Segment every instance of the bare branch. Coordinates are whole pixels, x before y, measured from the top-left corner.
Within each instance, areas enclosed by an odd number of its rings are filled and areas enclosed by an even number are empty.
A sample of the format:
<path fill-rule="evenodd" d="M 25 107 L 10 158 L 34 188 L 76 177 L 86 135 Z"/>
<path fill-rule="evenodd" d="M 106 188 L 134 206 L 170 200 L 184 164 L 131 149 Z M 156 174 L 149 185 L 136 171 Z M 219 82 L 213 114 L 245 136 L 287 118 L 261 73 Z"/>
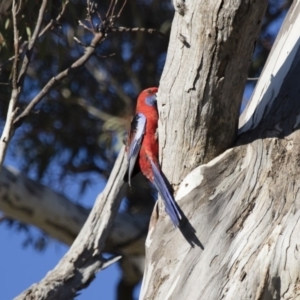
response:
<path fill-rule="evenodd" d="M 71 201 L 61 194 L 54 191 L 38 182 L 32 180 L 13 168 L 3 167 L 0 177 L 0 222 L 9 219 L 17 220 L 23 223 L 35 226 L 52 238 L 68 245 L 72 244 L 86 221 L 91 210 Z M 114 221 L 114 225 L 105 245 L 104 251 L 112 253 L 118 252 L 127 256 L 144 255 L 144 242 L 149 220 L 149 214 L 142 211 L 134 214 L 125 211 L 118 214 Z M 134 243 L 134 247 L 128 247 L 128 246 Z"/>
<path fill-rule="evenodd" d="M 79 20 L 79 24 L 94 34 L 94 37 L 89 46 L 85 47 L 85 53 L 76 61 L 68 68 L 63 71 L 56 76 L 50 79 L 41 91 L 34 98 L 27 106 L 23 112 L 16 118 L 14 122 L 15 126 L 19 126 L 23 118 L 29 115 L 32 110 L 42 99 L 50 90 L 56 83 L 60 81 L 66 77 L 72 72 L 80 67 L 84 65 L 91 55 L 95 53 L 96 47 L 106 39 L 107 32 L 112 31 L 116 17 L 113 15 L 117 1 L 113 6 L 110 16 L 107 21 L 101 24 L 100 30 L 95 30 L 92 23 L 91 14 L 94 10 L 93 5 L 88 0 L 87 14 L 87 18 L 92 28 L 88 27 Z M 125 0 L 119 13 L 120 14 L 126 4 L 126 0 Z M 75 41 L 82 44 L 76 37 Z"/>
<path fill-rule="evenodd" d="M 95 12 L 97 13 L 97 16 L 101 24 L 103 21 L 101 15 L 99 11 Z"/>
<path fill-rule="evenodd" d="M 91 210 L 87 209 L 71 201 L 62 195 L 30 179 L 23 174 L 12 168 L 3 167 L 0 177 L 0 217 L 0 223 L 6 220 L 14 219 L 27 224 L 35 226 L 44 232 L 52 238 L 71 246 L 83 226 Z M 113 226 L 110 232 L 103 250 L 104 252 L 121 254 L 123 257 L 120 265 L 126 285 L 134 286 L 141 278 L 143 273 L 145 249 L 144 245 L 149 223 L 149 211 L 139 210 L 133 214 L 126 211 L 119 212 L 114 220 Z"/>
<path fill-rule="evenodd" d="M 17 80 L 18 68 L 18 64 L 19 56 L 18 58 L 19 50 L 19 33 L 17 27 L 17 19 L 16 19 L 19 9 L 17 9 L 17 5 L 15 2 L 15 0 L 13 0 L 12 7 L 13 28 L 14 34 L 14 53 L 13 66 L 12 84 L 13 90 L 17 90 Z"/>
<path fill-rule="evenodd" d="M 114 0 L 111 0 L 110 3 L 109 7 L 106 14 L 106 18 L 109 18 L 107 17 L 111 14 L 111 10 L 113 5 Z"/>
<path fill-rule="evenodd" d="M 21 2 L 17 8 L 16 0 L 13 0 L 12 7 L 12 13 L 14 33 L 14 53 L 12 73 L 12 92 L 8 110 L 6 122 L 3 130 L 0 142 L 0 170 L 1 170 L 8 146 L 9 142 L 13 135 L 13 127 L 16 115 L 18 111 L 17 104 L 19 96 L 22 90 L 23 81 L 29 64 L 32 51 L 39 34 L 42 24 L 44 14 L 47 4 L 47 0 L 43 0 L 39 13 L 37 23 L 32 36 L 28 43 L 28 47 L 26 51 L 21 69 L 18 75 L 19 46 L 19 35 L 17 27 L 17 15 L 20 10 Z"/>
<path fill-rule="evenodd" d="M 18 126 L 24 117 L 28 116 L 34 107 L 42 100 L 45 95 L 47 95 L 51 88 L 58 82 L 65 78 L 71 73 L 80 67 L 83 66 L 90 57 L 95 51 L 96 50 L 96 46 L 100 44 L 103 39 L 103 35 L 100 31 L 100 33 L 95 33 L 95 35 L 89 46 L 86 49 L 85 53 L 76 61 L 69 67 L 60 73 L 56 76 L 50 79 L 46 85 L 44 87 L 33 99 L 27 106 L 23 112 L 15 119 L 14 123 L 17 127 Z"/>
<path fill-rule="evenodd" d="M 2 167 L 7 150 L 9 142 L 12 136 L 13 127 L 13 123 L 15 116 L 17 112 L 16 106 L 18 98 L 19 91 L 17 83 L 17 79 L 19 52 L 19 35 L 17 27 L 17 14 L 19 10 L 15 1 L 13 0 L 12 7 L 13 28 L 14 32 L 14 51 L 15 53 L 13 61 L 12 78 L 12 91 L 11 98 L 9 104 L 6 121 L 2 134 L 0 142 L 0 172 Z"/>
<path fill-rule="evenodd" d="M 115 12 L 116 6 L 118 1 L 116 0 L 111 1 L 113 2 L 111 16 L 113 18 L 115 14 Z"/>
<path fill-rule="evenodd" d="M 52 19 L 40 32 L 38 36 L 38 38 L 39 38 L 45 34 L 48 30 L 53 28 L 55 25 L 55 24 L 59 23 L 60 20 L 65 11 L 67 6 L 69 2 L 69 0 L 67 0 L 63 3 L 61 11 L 55 20 Z M 19 54 L 23 53 L 27 47 L 27 46 L 29 42 L 25 40 L 19 48 Z M 15 55 L 11 57 L 5 62 L 0 65 L 0 70 L 1 72 L 1 68 L 13 60 L 14 60 L 15 56 Z M 21 4 L 20 5 L 21 7 Z"/>
<path fill-rule="evenodd" d="M 94 277 L 97 272 L 107 266 L 107 262 L 102 256 L 102 252 L 104 248 L 106 240 L 112 226 L 114 219 L 118 212 L 119 205 L 121 200 L 124 186 L 123 178 L 125 174 L 127 162 L 125 155 L 124 146 L 119 155 L 107 184 L 103 192 L 97 197 L 96 202 L 83 228 L 70 249 L 53 270 L 47 273 L 46 277 L 40 282 L 32 286 L 15 299 L 37 299 L 41 300 L 46 299 L 73 299 L 77 292 L 87 286 Z"/>
<path fill-rule="evenodd" d="M 107 58 L 112 57 L 116 55 L 116 53 L 110 53 L 112 54 L 105 55 L 95 54 L 99 57 L 102 58 Z"/>
<path fill-rule="evenodd" d="M 127 0 L 124 0 L 123 4 L 117 16 L 117 18 L 119 18 L 127 2 Z"/>
<path fill-rule="evenodd" d="M 74 36 L 73 38 L 79 45 L 83 47 L 87 47 L 87 45 L 82 43 L 78 38 Z"/>
<path fill-rule="evenodd" d="M 93 33 L 94 32 L 96 31 L 96 30 L 94 26 L 92 18 L 92 14 L 94 13 L 96 8 L 97 8 L 97 4 L 93 3 L 95 2 L 89 2 L 91 1 L 87 0 L 87 18 L 86 18 L 90 25 Z"/>
<path fill-rule="evenodd" d="M 81 26 L 85 29 L 93 33 L 96 32 L 91 28 L 90 28 L 80 21 L 78 22 L 80 26 Z"/>
<path fill-rule="evenodd" d="M 69 2 L 69 0 L 66 0 L 62 5 L 62 7 L 61 12 L 60 12 L 55 20 L 52 19 L 44 28 L 41 32 L 40 32 L 38 37 L 40 37 L 45 34 L 45 32 L 52 28 L 53 26 L 59 22 L 61 18 L 64 13 Z"/>
<path fill-rule="evenodd" d="M 22 65 L 18 78 L 18 82 L 20 87 L 22 88 L 23 81 L 27 71 L 30 62 L 32 51 L 33 49 L 40 32 L 44 15 L 46 8 L 48 0 L 43 0 L 42 4 L 40 8 L 37 23 L 34 30 L 33 34 L 30 40 L 29 41 L 27 50 L 25 53 L 24 59 Z"/>
<path fill-rule="evenodd" d="M 166 35 L 158 30 L 153 28 L 142 28 L 138 27 L 134 28 L 120 27 L 115 27 L 110 30 L 113 32 L 144 32 L 151 33 L 149 34 L 155 33 L 161 36 L 166 37 Z"/>

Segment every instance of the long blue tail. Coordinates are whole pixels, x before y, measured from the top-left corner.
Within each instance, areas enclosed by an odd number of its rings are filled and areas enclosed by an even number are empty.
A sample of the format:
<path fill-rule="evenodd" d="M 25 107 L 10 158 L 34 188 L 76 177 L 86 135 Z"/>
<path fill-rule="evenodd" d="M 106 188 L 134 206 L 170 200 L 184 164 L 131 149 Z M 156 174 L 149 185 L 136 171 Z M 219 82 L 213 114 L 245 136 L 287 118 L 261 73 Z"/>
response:
<path fill-rule="evenodd" d="M 175 227 L 179 227 L 182 217 L 177 207 L 174 199 L 166 185 L 164 178 L 163 178 L 160 170 L 150 158 L 150 161 L 154 177 L 154 182 L 153 182 L 157 189 L 160 195 L 164 202 L 165 208 L 166 211 Z"/>

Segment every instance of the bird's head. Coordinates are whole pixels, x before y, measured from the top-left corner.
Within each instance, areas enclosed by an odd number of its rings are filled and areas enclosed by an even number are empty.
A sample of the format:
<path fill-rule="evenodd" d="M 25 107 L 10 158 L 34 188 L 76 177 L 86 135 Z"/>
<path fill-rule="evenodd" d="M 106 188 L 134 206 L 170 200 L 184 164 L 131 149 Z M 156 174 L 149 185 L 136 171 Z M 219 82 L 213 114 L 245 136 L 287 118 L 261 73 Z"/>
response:
<path fill-rule="evenodd" d="M 158 88 L 156 87 L 151 87 L 146 89 L 141 92 L 138 98 L 138 105 L 146 105 L 150 107 L 156 107 L 157 102 L 156 95 L 158 91 Z"/>

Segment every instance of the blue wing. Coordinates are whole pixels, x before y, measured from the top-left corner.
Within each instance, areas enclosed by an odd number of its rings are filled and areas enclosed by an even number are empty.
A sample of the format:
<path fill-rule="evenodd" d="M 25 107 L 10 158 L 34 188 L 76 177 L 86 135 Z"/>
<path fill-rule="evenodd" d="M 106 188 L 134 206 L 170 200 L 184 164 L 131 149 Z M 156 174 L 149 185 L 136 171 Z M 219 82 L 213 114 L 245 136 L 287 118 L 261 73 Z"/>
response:
<path fill-rule="evenodd" d="M 182 217 L 178 209 L 175 201 L 172 195 L 171 195 L 159 168 L 156 165 L 151 159 L 149 159 L 150 161 L 153 173 L 153 178 L 154 178 L 153 182 L 157 189 L 161 197 L 164 202 L 166 213 L 170 216 L 171 220 L 175 227 L 179 227 Z"/>
<path fill-rule="evenodd" d="M 137 113 L 134 117 L 131 124 L 131 128 L 128 141 L 128 183 L 130 187 L 131 185 L 131 178 L 136 162 L 140 149 L 143 138 L 145 132 L 146 122 L 146 117 L 141 113 Z"/>

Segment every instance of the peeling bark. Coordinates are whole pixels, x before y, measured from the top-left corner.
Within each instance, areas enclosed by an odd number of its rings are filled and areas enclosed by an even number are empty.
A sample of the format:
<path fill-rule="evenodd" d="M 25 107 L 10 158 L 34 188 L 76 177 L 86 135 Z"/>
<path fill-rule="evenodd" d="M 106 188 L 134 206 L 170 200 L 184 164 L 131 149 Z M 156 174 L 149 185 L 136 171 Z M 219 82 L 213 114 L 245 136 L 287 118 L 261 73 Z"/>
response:
<path fill-rule="evenodd" d="M 298 171 L 291 175 L 290 163 L 299 164 L 300 154 L 291 149 L 287 151 L 288 144 L 286 140 L 274 138 L 257 139 L 250 144 L 232 148 L 206 165 L 200 166 L 187 176 L 179 191 L 183 196 L 186 182 L 196 185 L 189 193 L 179 200 L 180 205 L 193 227 L 197 229 L 197 235 L 204 248 L 196 247 L 192 248 L 181 233 L 166 226 L 167 220 L 161 217 L 155 227 L 150 231 L 147 242 L 147 261 L 142 293 L 139 299 L 296 299 L 300 296 L 298 279 L 300 275 L 299 261 L 300 199 L 299 194 L 300 176 Z M 293 133 L 290 137 L 297 145 L 300 141 L 300 133 Z M 284 157 L 277 153 L 288 152 Z M 192 177 L 197 178 L 198 182 L 194 182 Z M 188 230 L 186 225 L 182 231 Z M 273 298 L 278 294 L 281 298 Z"/>
<path fill-rule="evenodd" d="M 266 1 L 226 1 L 189 3 L 177 1 L 175 4 L 178 12 L 175 17 L 166 67 L 160 86 L 159 105 L 161 118 L 160 137 L 162 158 L 164 171 L 177 190 L 176 198 L 187 219 L 180 230 L 172 229 L 169 218 L 155 209 L 146 243 L 147 261 L 140 299 L 296 299 L 300 297 L 299 240 L 300 219 L 299 174 L 300 157 L 298 153 L 300 120 L 299 83 L 300 64 L 299 53 L 299 25 L 300 1 L 294 2 L 252 99 L 241 120 L 240 134 L 236 142 L 238 112 L 253 45 L 258 32 Z M 118 197 L 124 172 L 118 163 L 108 185 L 97 201 L 88 221 L 68 253 L 54 270 L 48 273 L 44 280 L 28 289 L 17 299 L 70 299 L 93 279 L 94 273 L 106 265 L 101 255 L 110 225 L 110 211 L 116 212 L 117 202 L 112 206 L 113 199 Z M 280 57 L 282 64 L 276 64 Z"/>
<path fill-rule="evenodd" d="M 205 299 L 209 300 L 256 299 L 300 299 L 300 257 L 299 253 L 300 243 L 299 235 L 300 225 L 300 197 L 299 193 L 300 179 L 299 171 L 300 159 L 299 147 L 300 143 L 300 104 L 299 100 L 300 88 L 299 82 L 300 66 L 300 1 L 294 1 L 278 37 L 250 103 L 240 120 L 241 127 L 239 136 L 233 148 L 229 149 L 208 163 L 194 168 L 182 181 L 179 187 L 176 199 L 189 221 L 184 224 L 180 232 L 170 227 L 168 218 L 161 216 L 152 216 L 152 224 L 146 242 L 146 266 L 140 299 Z M 197 237 L 203 248 L 190 245 L 191 228 L 195 228 Z M 250 5 L 258 5 L 253 1 L 242 1 Z"/>
<path fill-rule="evenodd" d="M 262 21 L 267 4 L 267 0 L 257 1 L 209 1 L 196 0 L 192 1 L 179 1 L 185 8 L 185 13 L 176 13 L 173 22 L 166 64 L 161 78 L 159 90 L 159 103 L 160 119 L 159 134 L 163 171 L 175 187 L 180 183 L 183 177 L 200 164 L 206 163 L 232 146 L 236 139 L 240 105 L 255 43 L 260 31 Z M 181 42 L 184 36 L 185 43 Z"/>

